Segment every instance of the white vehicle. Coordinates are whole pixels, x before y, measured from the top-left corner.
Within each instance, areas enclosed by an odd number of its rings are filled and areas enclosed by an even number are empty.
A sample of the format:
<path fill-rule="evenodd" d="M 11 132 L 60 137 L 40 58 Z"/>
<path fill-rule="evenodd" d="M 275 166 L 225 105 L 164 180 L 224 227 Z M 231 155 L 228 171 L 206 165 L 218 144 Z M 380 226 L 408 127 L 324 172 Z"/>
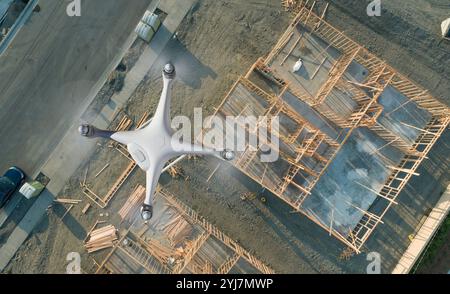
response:
<path fill-rule="evenodd" d="M 149 122 L 139 129 L 133 131 L 117 132 L 100 130 L 90 125 L 83 124 L 79 127 L 79 131 L 82 136 L 89 137 L 99 137 L 111 139 L 127 146 L 128 151 L 138 166 L 146 172 L 146 196 L 141 211 L 142 218 L 145 220 L 151 219 L 153 212 L 152 202 L 153 204 L 154 193 L 162 171 L 167 162 L 171 159 L 183 155 L 211 155 L 229 161 L 234 159 L 235 155 L 233 151 L 217 151 L 193 144 L 181 142 L 173 139 L 174 130 L 171 128 L 170 113 L 170 104 L 172 85 L 176 75 L 175 68 L 171 63 L 164 65 L 163 74 L 163 89 L 159 103 L 153 118 Z"/>

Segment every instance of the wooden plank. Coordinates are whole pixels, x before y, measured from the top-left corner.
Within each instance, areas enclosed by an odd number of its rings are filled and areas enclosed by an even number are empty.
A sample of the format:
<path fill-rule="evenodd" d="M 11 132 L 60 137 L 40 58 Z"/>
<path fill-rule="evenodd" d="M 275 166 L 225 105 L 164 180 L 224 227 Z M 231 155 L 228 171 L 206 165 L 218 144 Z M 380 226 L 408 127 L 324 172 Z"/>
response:
<path fill-rule="evenodd" d="M 55 203 L 66 204 L 78 204 L 82 202 L 82 200 L 70 199 L 55 199 L 54 201 Z"/>
<path fill-rule="evenodd" d="M 122 208 L 120 209 L 118 214 L 119 214 L 122 220 L 126 219 L 129 214 L 133 211 L 139 206 L 140 202 L 142 202 L 145 195 L 146 188 L 141 185 L 138 185 L 135 189 Z"/>
<path fill-rule="evenodd" d="M 95 178 L 99 178 L 97 177 L 99 176 L 108 168 L 110 164 L 109 163 L 105 165 L 95 176 Z"/>
<path fill-rule="evenodd" d="M 209 182 L 215 174 L 219 169 L 221 167 L 221 163 L 219 163 L 215 169 L 213 171 L 208 178 L 206 182 Z"/>
<path fill-rule="evenodd" d="M 68 213 L 73 209 L 74 205 L 73 205 L 69 206 L 69 207 L 61 218 L 61 221 L 65 218 Z"/>
<path fill-rule="evenodd" d="M 82 213 L 85 214 L 86 214 L 89 209 L 91 206 L 90 202 L 89 204 L 88 202 L 84 208 L 83 207 Z"/>

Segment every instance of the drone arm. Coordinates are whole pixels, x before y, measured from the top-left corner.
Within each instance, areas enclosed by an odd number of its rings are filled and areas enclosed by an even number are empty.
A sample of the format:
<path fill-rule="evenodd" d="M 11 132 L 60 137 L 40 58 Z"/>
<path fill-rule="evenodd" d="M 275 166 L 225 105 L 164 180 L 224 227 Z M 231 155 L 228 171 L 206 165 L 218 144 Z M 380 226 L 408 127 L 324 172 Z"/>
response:
<path fill-rule="evenodd" d="M 103 130 L 95 127 L 95 126 L 87 124 L 81 124 L 78 130 L 81 135 L 88 138 L 99 138 L 110 139 L 125 145 L 127 145 L 133 141 L 132 138 L 136 135 L 136 131 L 117 131 Z"/>
<path fill-rule="evenodd" d="M 173 154 L 177 156 L 182 155 L 201 155 L 214 156 L 219 158 L 222 159 L 222 152 L 213 150 L 213 149 L 194 144 L 181 143 L 173 140 L 172 145 L 173 150 L 174 148 L 175 154 Z"/>
<path fill-rule="evenodd" d="M 171 102 L 172 86 L 173 80 L 165 77 L 163 79 L 164 83 L 162 92 L 161 97 L 154 116 L 152 120 L 153 121 L 157 123 L 162 123 L 165 128 L 170 129 L 170 108 Z"/>
<path fill-rule="evenodd" d="M 111 139 L 124 145 L 128 145 L 128 144 L 133 142 L 133 137 L 137 136 L 136 135 L 136 131 L 120 131 L 112 134 Z"/>
<path fill-rule="evenodd" d="M 164 165 L 159 163 L 159 164 L 152 165 L 148 171 L 146 173 L 146 195 L 144 203 L 144 205 L 152 206 L 157 185 Z"/>

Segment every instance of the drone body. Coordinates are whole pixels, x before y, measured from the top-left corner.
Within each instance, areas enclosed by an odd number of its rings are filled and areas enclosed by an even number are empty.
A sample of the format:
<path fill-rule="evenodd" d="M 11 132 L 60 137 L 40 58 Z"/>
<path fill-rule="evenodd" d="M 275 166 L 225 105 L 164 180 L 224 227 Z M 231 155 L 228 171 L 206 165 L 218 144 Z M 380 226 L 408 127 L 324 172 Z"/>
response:
<path fill-rule="evenodd" d="M 211 155 L 226 160 L 234 160 L 234 152 L 230 151 L 217 151 L 193 144 L 178 141 L 173 138 L 174 131 L 171 127 L 170 112 L 170 104 L 172 85 L 176 75 L 175 68 L 171 63 L 165 65 L 163 72 L 163 80 L 164 86 L 158 106 L 153 118 L 141 128 L 133 131 L 115 132 L 100 130 L 90 125 L 84 125 L 80 126 L 79 131 L 82 136 L 94 138 L 99 137 L 111 139 L 127 146 L 129 152 L 133 159 L 140 168 L 146 172 L 146 195 L 144 203 L 141 210 L 141 215 L 144 220 L 149 220 L 153 214 L 152 204 L 155 191 L 157 185 L 162 171 L 167 162 L 171 159 L 183 155 Z"/>

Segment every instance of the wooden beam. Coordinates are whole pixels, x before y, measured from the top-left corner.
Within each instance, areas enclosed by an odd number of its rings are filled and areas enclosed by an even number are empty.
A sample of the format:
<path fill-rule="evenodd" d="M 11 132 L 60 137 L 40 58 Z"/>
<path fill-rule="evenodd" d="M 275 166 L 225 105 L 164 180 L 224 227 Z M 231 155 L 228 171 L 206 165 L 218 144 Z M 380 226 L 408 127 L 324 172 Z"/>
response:
<path fill-rule="evenodd" d="M 384 88 L 380 88 L 371 86 L 369 85 L 356 82 L 348 80 L 347 81 L 348 83 L 353 84 L 357 86 L 358 86 L 374 90 L 375 91 L 380 91 L 384 90 Z"/>
<path fill-rule="evenodd" d="M 283 59 L 280 64 L 280 66 L 282 66 L 290 56 L 297 46 L 301 41 L 303 37 L 304 34 L 302 33 L 300 36 L 294 43 L 291 47 L 286 55 Z"/>
<path fill-rule="evenodd" d="M 66 204 L 78 204 L 82 202 L 82 200 L 71 199 L 67 199 L 59 198 L 54 200 L 55 203 Z"/>
<path fill-rule="evenodd" d="M 182 272 L 191 261 L 206 241 L 210 236 L 210 232 L 203 232 L 194 242 L 188 253 L 184 256 L 184 260 L 179 265 L 178 264 L 174 270 L 175 275 L 176 274 L 181 274 Z"/>
<path fill-rule="evenodd" d="M 207 181 L 208 183 L 219 169 L 221 167 L 221 163 L 220 162 L 210 175 L 207 179 L 206 183 Z"/>
<path fill-rule="evenodd" d="M 329 235 L 332 236 L 333 229 L 334 215 L 335 209 L 333 208 L 331 216 L 330 226 Z"/>
<path fill-rule="evenodd" d="M 88 170 L 89 172 L 89 166 L 88 166 L 85 171 L 82 183 L 82 185 L 85 185 L 87 180 Z"/>
<path fill-rule="evenodd" d="M 378 196 L 383 198 L 393 203 L 394 204 L 398 204 L 398 203 L 394 201 L 394 200 L 387 197 L 379 192 L 378 192 L 373 189 L 368 187 L 363 184 L 358 182 L 359 181 L 354 181 L 355 183 L 368 190 L 374 193 Z"/>
<path fill-rule="evenodd" d="M 392 140 L 386 144 L 377 149 L 377 151 L 380 151 L 385 148 L 389 146 L 390 145 L 391 145 L 397 141 L 401 139 L 398 137 Z"/>
<path fill-rule="evenodd" d="M 403 103 L 399 106 L 397 107 L 393 110 L 385 114 L 387 116 L 391 116 L 389 115 L 397 111 L 402 108 L 408 104 L 412 102 L 412 100 L 407 100 L 407 101 Z"/>
<path fill-rule="evenodd" d="M 436 136 L 436 133 L 431 132 L 427 130 L 423 129 L 407 124 L 403 122 L 400 123 L 406 126 L 420 131 L 424 133 L 426 133 L 431 135 Z"/>
<path fill-rule="evenodd" d="M 100 176 L 110 165 L 109 163 L 105 165 L 95 176 L 95 178 L 99 178 L 97 177 Z"/>
<path fill-rule="evenodd" d="M 329 6 L 329 3 L 327 2 L 325 7 L 324 10 L 321 15 L 320 20 L 316 26 L 315 25 L 315 30 L 317 30 L 320 26 L 324 18 Z"/>
<path fill-rule="evenodd" d="M 364 214 L 369 216 L 375 219 L 377 222 L 384 223 L 381 219 L 381 217 L 374 214 L 355 205 L 347 201 L 346 200 L 347 204 L 348 204 L 358 210 Z"/>
<path fill-rule="evenodd" d="M 239 255 L 235 253 L 232 257 L 228 258 L 219 268 L 218 267 L 217 274 L 228 274 L 230 271 L 236 264 L 240 258 L 240 256 Z"/>
<path fill-rule="evenodd" d="M 413 175 L 418 176 L 420 176 L 420 174 L 415 172 L 414 170 L 406 169 L 393 166 L 388 166 L 388 168 L 396 170 L 402 172 Z"/>
<path fill-rule="evenodd" d="M 312 79 L 314 79 L 317 74 L 318 73 L 320 69 L 324 64 L 327 59 L 327 57 L 325 57 L 320 64 L 316 69 L 311 78 Z"/>
<path fill-rule="evenodd" d="M 66 211 L 61 218 L 61 221 L 63 221 L 66 216 L 74 207 L 74 205 L 70 205 L 69 208 L 66 209 Z"/>
<path fill-rule="evenodd" d="M 85 214 L 86 214 L 89 209 L 91 206 L 90 202 L 89 204 L 88 202 L 84 208 L 83 207 L 82 213 Z"/>

